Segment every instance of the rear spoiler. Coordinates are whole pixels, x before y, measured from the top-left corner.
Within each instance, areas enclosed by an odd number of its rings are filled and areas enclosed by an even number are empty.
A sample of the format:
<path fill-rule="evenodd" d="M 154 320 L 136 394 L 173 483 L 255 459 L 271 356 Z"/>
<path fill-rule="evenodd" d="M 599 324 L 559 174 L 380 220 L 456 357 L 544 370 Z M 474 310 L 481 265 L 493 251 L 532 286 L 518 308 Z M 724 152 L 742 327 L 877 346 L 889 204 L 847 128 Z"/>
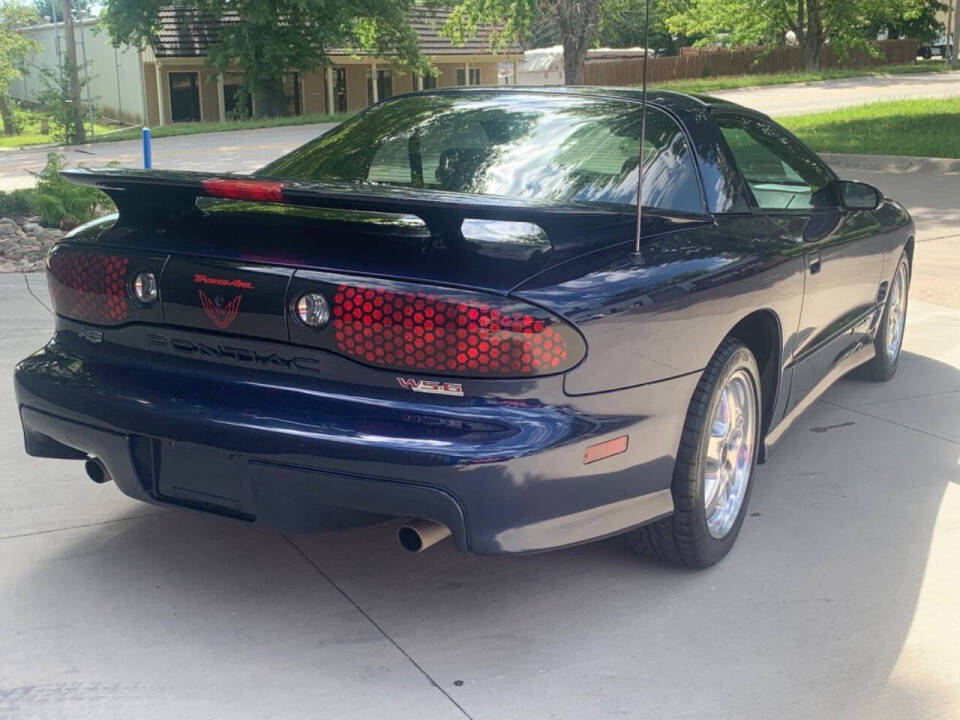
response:
<path fill-rule="evenodd" d="M 100 169 L 77 168 L 60 172 L 63 177 L 73 183 L 95 187 L 108 194 L 117 205 L 121 223 L 163 222 L 197 213 L 197 198 L 209 197 L 305 207 L 414 215 L 422 219 L 434 238 L 459 237 L 465 220 L 490 220 L 533 224 L 542 229 L 551 245 L 597 246 L 631 238 L 635 219 L 634 209 L 617 210 L 560 205 L 514 198 L 381 186 L 359 186 L 283 180 L 233 175 L 215 175 L 197 172 L 108 168 Z"/>

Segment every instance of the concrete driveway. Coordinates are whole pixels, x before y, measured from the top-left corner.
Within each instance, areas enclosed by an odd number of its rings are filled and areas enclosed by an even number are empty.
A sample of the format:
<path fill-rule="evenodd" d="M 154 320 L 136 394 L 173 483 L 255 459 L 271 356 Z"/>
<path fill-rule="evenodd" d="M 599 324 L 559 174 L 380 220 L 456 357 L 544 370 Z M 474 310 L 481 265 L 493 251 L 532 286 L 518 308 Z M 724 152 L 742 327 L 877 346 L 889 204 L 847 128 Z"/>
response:
<path fill-rule="evenodd" d="M 886 385 L 844 379 L 802 417 L 757 473 L 750 516 L 734 552 L 718 567 L 695 574 L 635 558 L 616 539 L 550 554 L 502 559 L 461 556 L 447 542 L 420 556 L 403 552 L 395 545 L 395 523 L 330 535 L 289 536 L 242 528 L 216 518 L 144 506 L 86 480 L 78 463 L 25 457 L 9 381 L 0 385 L 0 673 L 0 717 L 10 720 L 45 718 L 338 718 L 485 719 L 596 718 L 960 718 L 960 317 L 960 309 L 913 301 L 900 373 Z M 24 277 L 0 275 L 0 375 L 9 378 L 14 362 L 46 341 L 52 320 L 46 309 L 26 292 Z M 917 248 L 917 285 L 938 241 L 933 230 Z M 914 177 L 888 178 L 887 192 L 909 197 Z M 926 178 L 932 186 L 953 184 L 952 198 L 960 197 L 958 179 Z M 44 302 L 42 279 L 26 279 Z"/>

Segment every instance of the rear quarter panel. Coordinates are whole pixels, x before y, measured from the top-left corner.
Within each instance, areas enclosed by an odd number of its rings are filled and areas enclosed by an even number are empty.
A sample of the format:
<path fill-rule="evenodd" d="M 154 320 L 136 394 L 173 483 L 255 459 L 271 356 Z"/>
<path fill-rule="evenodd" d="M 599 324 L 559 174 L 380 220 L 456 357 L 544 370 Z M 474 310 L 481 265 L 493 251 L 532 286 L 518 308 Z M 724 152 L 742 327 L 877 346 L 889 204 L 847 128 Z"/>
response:
<path fill-rule="evenodd" d="M 794 346 L 803 293 L 803 248 L 794 240 L 783 236 L 764 216 L 726 216 L 709 225 L 663 235 L 647 242 L 641 262 L 632 261 L 627 244 L 571 261 L 536 278 L 515 291 L 518 296 L 554 310 L 576 324 L 587 339 L 587 358 L 566 376 L 565 390 L 572 395 L 596 393 L 651 383 L 701 371 L 723 339 L 738 322 L 756 310 L 769 310 L 777 316 L 781 330 L 780 362 L 789 357 Z"/>

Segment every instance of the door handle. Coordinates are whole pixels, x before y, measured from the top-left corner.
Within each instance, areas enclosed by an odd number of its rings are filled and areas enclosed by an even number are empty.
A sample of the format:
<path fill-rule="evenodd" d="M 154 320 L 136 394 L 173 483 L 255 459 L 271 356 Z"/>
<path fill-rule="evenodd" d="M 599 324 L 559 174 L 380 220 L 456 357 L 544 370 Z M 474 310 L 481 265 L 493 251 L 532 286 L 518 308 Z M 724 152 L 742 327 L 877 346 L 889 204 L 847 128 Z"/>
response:
<path fill-rule="evenodd" d="M 822 265 L 821 253 L 818 249 L 807 254 L 807 262 L 811 274 L 816 274 L 820 272 Z"/>

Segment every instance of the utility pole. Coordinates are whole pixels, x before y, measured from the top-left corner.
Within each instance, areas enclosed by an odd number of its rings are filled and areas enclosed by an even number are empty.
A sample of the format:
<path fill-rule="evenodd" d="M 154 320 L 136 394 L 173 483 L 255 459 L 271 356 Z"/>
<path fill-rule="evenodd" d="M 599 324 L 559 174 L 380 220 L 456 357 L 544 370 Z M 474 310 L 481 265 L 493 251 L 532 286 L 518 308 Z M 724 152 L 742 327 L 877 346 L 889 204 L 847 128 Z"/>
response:
<path fill-rule="evenodd" d="M 81 107 L 80 83 L 78 73 L 77 55 L 71 4 L 71 0 L 62 0 L 62 14 L 64 23 L 66 51 L 65 69 L 69 76 L 71 113 L 74 130 L 74 142 L 79 144 L 85 142 L 86 136 Z"/>
<path fill-rule="evenodd" d="M 952 49 L 950 53 L 950 67 L 955 69 L 958 65 L 958 54 L 960 54 L 960 0 L 953 0 L 953 26 Z M 950 38 L 948 37 L 946 42 L 950 43 Z"/>

